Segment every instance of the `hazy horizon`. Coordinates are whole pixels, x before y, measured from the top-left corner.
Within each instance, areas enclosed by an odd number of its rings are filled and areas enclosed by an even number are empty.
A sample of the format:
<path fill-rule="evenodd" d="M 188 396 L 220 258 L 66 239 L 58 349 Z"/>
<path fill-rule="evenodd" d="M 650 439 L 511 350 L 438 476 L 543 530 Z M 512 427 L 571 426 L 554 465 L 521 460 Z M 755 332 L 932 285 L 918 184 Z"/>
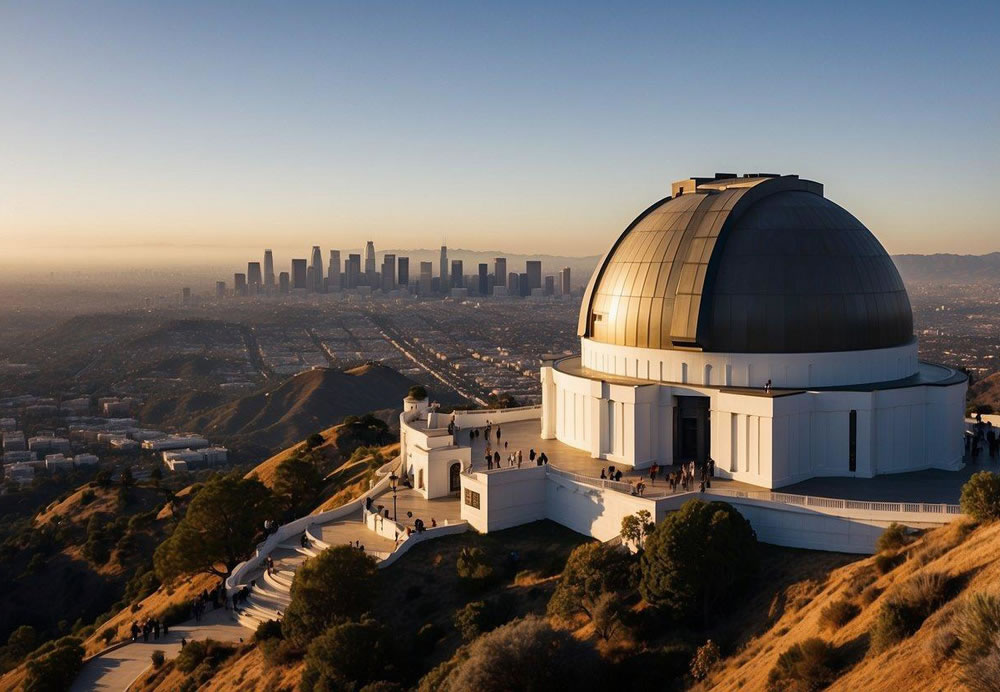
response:
<path fill-rule="evenodd" d="M 992 190 L 1000 170 L 1000 85 L 993 74 L 1000 52 L 992 35 L 1000 9 L 995 3 L 850 5 L 819 7 L 788 3 L 613 7 L 594 4 L 416 5 L 304 3 L 290 7 L 259 3 L 39 3 L 0 7 L 0 84 L 9 107 L 0 111 L 0 267 L 20 271 L 91 267 L 237 267 L 271 247 L 282 266 L 291 256 L 306 257 L 312 245 L 350 250 L 373 238 L 379 249 L 448 246 L 526 254 L 601 255 L 637 213 L 668 193 L 671 180 L 721 171 L 794 173 L 824 183 L 827 196 L 859 217 L 892 254 L 1000 252 L 1000 200 Z"/>

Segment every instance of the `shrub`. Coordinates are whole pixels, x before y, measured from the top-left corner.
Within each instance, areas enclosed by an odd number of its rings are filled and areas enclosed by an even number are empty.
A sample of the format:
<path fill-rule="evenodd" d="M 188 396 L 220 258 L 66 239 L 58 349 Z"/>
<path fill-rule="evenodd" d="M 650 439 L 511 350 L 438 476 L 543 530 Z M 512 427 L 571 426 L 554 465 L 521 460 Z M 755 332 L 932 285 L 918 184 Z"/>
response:
<path fill-rule="evenodd" d="M 876 570 L 880 575 L 884 575 L 895 569 L 898 565 L 902 563 L 905 558 L 901 554 L 893 553 L 880 553 L 875 558 L 874 563 Z"/>
<path fill-rule="evenodd" d="M 165 659 L 165 655 L 164 651 L 160 650 L 154 650 L 151 655 L 151 659 L 153 667 L 158 669 L 164 665 Z"/>
<path fill-rule="evenodd" d="M 594 650 L 586 644 L 577 640 L 568 632 L 553 629 L 546 621 L 535 615 L 502 626 L 476 640 L 468 649 L 468 658 L 451 669 L 437 689 L 447 692 L 474 690 L 478 692 L 508 692 L 512 690 L 544 690 L 591 689 L 595 687 L 594 676 L 597 660 Z"/>
<path fill-rule="evenodd" d="M 700 614 L 705 621 L 720 598 L 733 598 L 740 586 L 748 584 L 757 571 L 758 557 L 756 534 L 747 520 L 728 503 L 691 500 L 656 526 L 647 540 L 640 562 L 642 574 L 640 588 L 643 597 L 650 603 L 681 617 Z"/>
<path fill-rule="evenodd" d="M 965 665 L 959 674 L 959 678 L 971 692 L 996 692 L 998 683 L 1000 679 L 1000 649 L 994 649 L 989 654 L 973 663 Z"/>
<path fill-rule="evenodd" d="M 829 643 L 817 638 L 811 638 L 795 644 L 781 654 L 768 676 L 768 690 L 774 692 L 783 692 L 790 689 L 813 691 L 823 689 L 835 680 L 840 662 L 836 651 Z"/>
<path fill-rule="evenodd" d="M 331 625 L 352 618 L 359 617 L 368 610 L 376 595 L 374 586 L 376 571 L 374 559 L 361 551 L 346 545 L 339 545 L 326 550 L 304 564 L 297 572 L 291 588 L 291 602 L 286 610 L 282 625 L 284 636 L 300 647 L 305 647 Z"/>
<path fill-rule="evenodd" d="M 911 538 L 907 535 L 907 528 L 903 525 L 893 521 L 883 532 L 878 539 L 876 543 L 876 549 L 879 551 L 896 551 L 908 544 Z"/>
<path fill-rule="evenodd" d="M 957 657 L 962 664 L 970 664 L 985 656 L 997 647 L 997 639 L 1000 634 L 1000 598 L 993 594 L 975 593 L 964 600 L 956 611 L 953 619 L 955 634 L 959 642 Z"/>
<path fill-rule="evenodd" d="M 27 665 L 27 674 L 23 687 L 24 692 L 48 692 L 52 690 L 65 690 L 70 688 L 82 666 L 83 650 L 78 639 L 66 637 L 55 642 L 53 649 L 46 655 L 30 661 Z"/>
<path fill-rule="evenodd" d="M 443 635 L 440 627 L 433 623 L 425 623 L 417 632 L 414 642 L 415 651 L 420 655 L 425 656 L 431 653 Z"/>
<path fill-rule="evenodd" d="M 931 666 L 938 666 L 943 661 L 952 655 L 959 645 L 959 641 L 954 632 L 949 629 L 942 629 L 935 632 L 927 642 L 925 646 L 926 657 L 928 662 Z"/>
<path fill-rule="evenodd" d="M 470 642 L 485 633 L 507 622 L 513 617 L 514 609 L 512 602 L 509 598 L 501 596 L 487 601 L 477 601 L 471 602 L 456 612 L 453 620 L 456 628 L 465 642 Z"/>
<path fill-rule="evenodd" d="M 874 602 L 881 595 L 883 590 L 874 585 L 868 586 L 870 587 L 865 588 L 860 597 L 861 603 L 866 606 Z"/>
<path fill-rule="evenodd" d="M 202 672 L 209 671 L 215 668 L 222 662 L 234 654 L 236 650 L 235 646 L 225 644 L 211 639 L 207 639 L 203 641 L 193 640 L 183 647 L 175 660 L 177 666 L 182 672 L 191 673 L 201 668 Z M 197 673 L 194 677 L 201 677 Z"/>
<path fill-rule="evenodd" d="M 877 578 L 872 567 L 867 567 L 853 574 L 845 591 L 845 595 L 849 597 L 856 597 L 862 594 L 869 586 L 875 582 Z"/>
<path fill-rule="evenodd" d="M 424 386 L 420 385 L 415 385 L 410 387 L 408 391 L 407 396 L 417 400 L 426 400 L 428 396 L 427 390 Z"/>
<path fill-rule="evenodd" d="M 313 433 L 308 437 L 306 441 L 306 445 L 307 449 L 311 450 L 322 445 L 325 441 L 321 433 Z"/>
<path fill-rule="evenodd" d="M 318 674 L 313 689 L 350 689 L 360 687 L 372 682 L 384 679 L 387 673 L 392 676 L 392 662 L 396 660 L 393 648 L 394 640 L 387 628 L 372 619 L 366 618 L 359 622 L 348 622 L 332 626 L 310 644 L 305 658 L 307 666 Z"/>
<path fill-rule="evenodd" d="M 183 623 L 191 617 L 191 606 L 185 601 L 171 604 L 160 610 L 159 619 L 170 627 Z"/>
<path fill-rule="evenodd" d="M 282 639 L 281 623 L 276 620 L 268 620 L 259 624 L 255 632 L 254 639 L 259 642 L 270 639 Z"/>
<path fill-rule="evenodd" d="M 457 575 L 462 579 L 481 583 L 490 579 L 494 573 L 493 567 L 489 563 L 486 553 L 480 547 L 462 548 L 456 562 Z"/>
<path fill-rule="evenodd" d="M 276 666 L 283 666 L 301 658 L 301 651 L 294 646 L 291 642 L 282 638 L 267 638 L 269 639 L 260 640 L 258 644 L 265 660 L 269 665 Z"/>
<path fill-rule="evenodd" d="M 574 549 L 567 560 L 558 585 L 547 607 L 548 614 L 568 619 L 582 613 L 593 619 L 595 607 L 604 593 L 627 594 L 635 589 L 633 568 L 634 560 L 627 550 L 595 542 L 582 545 Z"/>
<path fill-rule="evenodd" d="M 834 631 L 846 624 L 860 613 L 860 607 L 849 601 L 841 599 L 832 602 L 821 610 L 820 617 L 820 621 L 821 627 Z"/>
<path fill-rule="evenodd" d="M 972 475 L 962 488 L 960 502 L 963 512 L 977 521 L 984 522 L 990 522 L 1000 518 L 1000 475 L 985 470 Z"/>
<path fill-rule="evenodd" d="M 611 639 L 615 633 L 623 624 L 623 618 L 626 611 L 625 605 L 620 594 L 615 592 L 605 592 L 598 598 L 591 611 L 595 632 L 606 641 Z"/>
<path fill-rule="evenodd" d="M 925 619 L 947 600 L 950 587 L 950 580 L 946 575 L 939 573 L 925 573 L 916 576 L 905 583 L 883 603 L 870 632 L 871 646 L 876 651 L 882 651 L 910 636 L 919 629 Z"/>
<path fill-rule="evenodd" d="M 705 679 L 721 659 L 721 654 L 719 648 L 710 638 L 705 644 L 698 648 L 690 664 L 690 671 L 693 678 L 697 681 L 701 681 Z"/>

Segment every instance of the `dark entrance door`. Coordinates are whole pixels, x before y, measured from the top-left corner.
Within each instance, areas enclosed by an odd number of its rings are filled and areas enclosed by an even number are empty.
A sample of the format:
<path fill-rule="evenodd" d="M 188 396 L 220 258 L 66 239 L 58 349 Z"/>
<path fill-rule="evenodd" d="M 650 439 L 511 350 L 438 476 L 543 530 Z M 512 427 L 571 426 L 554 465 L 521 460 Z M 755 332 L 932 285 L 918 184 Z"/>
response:
<path fill-rule="evenodd" d="M 675 412 L 674 461 L 679 462 L 695 461 L 699 463 L 704 463 L 710 455 L 710 426 L 709 403 L 708 397 L 692 396 L 678 396 Z"/>
<path fill-rule="evenodd" d="M 450 492 L 456 492 L 460 490 L 460 463 L 454 463 L 449 470 L 449 488 Z"/>

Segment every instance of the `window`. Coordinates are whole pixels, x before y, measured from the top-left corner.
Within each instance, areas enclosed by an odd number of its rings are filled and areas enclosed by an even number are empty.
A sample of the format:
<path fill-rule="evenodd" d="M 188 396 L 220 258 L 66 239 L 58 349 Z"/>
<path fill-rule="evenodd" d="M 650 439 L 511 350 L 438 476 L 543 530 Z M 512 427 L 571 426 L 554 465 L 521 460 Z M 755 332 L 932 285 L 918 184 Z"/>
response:
<path fill-rule="evenodd" d="M 465 489 L 464 501 L 465 505 L 469 506 L 475 509 L 480 509 L 480 493 L 470 490 L 472 489 Z"/>
<path fill-rule="evenodd" d="M 849 471 L 856 472 L 857 460 L 857 410 L 851 410 L 849 416 Z"/>

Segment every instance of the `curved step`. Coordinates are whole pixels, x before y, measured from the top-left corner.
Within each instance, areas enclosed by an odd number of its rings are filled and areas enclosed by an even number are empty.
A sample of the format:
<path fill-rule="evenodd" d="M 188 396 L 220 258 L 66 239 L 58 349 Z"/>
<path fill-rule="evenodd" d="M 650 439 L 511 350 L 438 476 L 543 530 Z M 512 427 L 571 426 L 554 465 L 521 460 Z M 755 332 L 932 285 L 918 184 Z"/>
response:
<path fill-rule="evenodd" d="M 289 590 L 280 589 L 269 582 L 263 580 L 259 580 L 250 592 L 254 596 L 260 595 L 264 598 L 287 604 L 291 599 Z"/>
<path fill-rule="evenodd" d="M 265 572 L 262 579 L 270 586 L 276 590 L 286 593 L 290 593 L 291 583 L 291 578 L 287 579 L 287 580 L 278 573 L 273 574 Z"/>

